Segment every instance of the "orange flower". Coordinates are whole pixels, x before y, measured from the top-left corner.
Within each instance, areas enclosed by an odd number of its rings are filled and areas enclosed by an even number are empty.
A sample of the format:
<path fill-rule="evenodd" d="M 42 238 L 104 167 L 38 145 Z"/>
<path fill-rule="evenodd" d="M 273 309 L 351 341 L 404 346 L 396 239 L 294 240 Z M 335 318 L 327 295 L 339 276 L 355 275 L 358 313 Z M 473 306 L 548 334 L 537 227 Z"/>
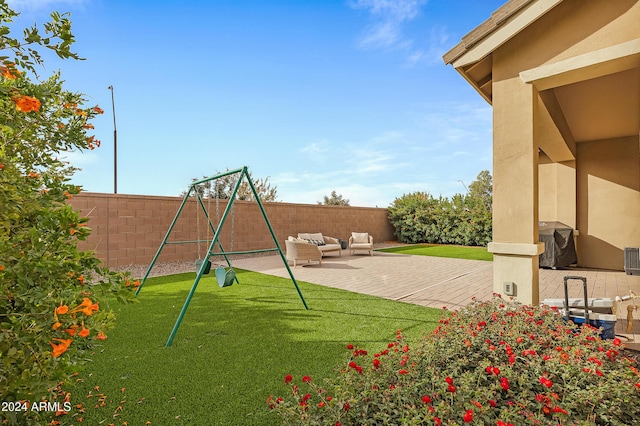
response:
<path fill-rule="evenodd" d="M 67 305 L 63 305 L 61 301 L 59 308 L 58 306 L 55 310 L 55 314 L 58 315 L 62 315 L 68 313 L 69 309 Z"/>
<path fill-rule="evenodd" d="M 81 337 L 85 338 L 89 336 L 90 334 L 90 330 L 86 328 L 85 327 L 84 322 L 82 322 L 82 326 L 81 331 L 77 334 Z"/>
<path fill-rule="evenodd" d="M 95 338 L 103 341 L 107 339 L 107 337 L 104 333 L 103 331 L 99 331 Z"/>
<path fill-rule="evenodd" d="M 93 313 L 93 311 L 98 311 L 99 307 L 97 303 L 95 304 L 88 298 L 83 298 L 83 302 L 71 311 L 73 313 L 81 312 L 90 317 Z M 84 277 L 82 281 L 83 283 L 84 281 Z"/>
<path fill-rule="evenodd" d="M 103 114 L 104 112 L 105 111 L 100 108 L 101 107 L 96 106 L 92 109 L 98 114 Z"/>
<path fill-rule="evenodd" d="M 10 80 L 16 79 L 17 77 L 20 73 L 18 70 L 14 69 L 12 70 L 7 67 L 3 66 L 0 66 L 0 72 L 3 76 L 5 79 Z M 16 73 L 17 74 L 13 74 L 12 71 Z"/>
<path fill-rule="evenodd" d="M 69 328 L 64 330 L 66 332 L 71 336 L 75 336 L 78 326 L 79 325 L 73 325 Z"/>
<path fill-rule="evenodd" d="M 41 104 L 38 98 L 22 95 L 13 99 L 16 105 L 16 108 L 18 111 L 27 113 L 33 111 L 39 111 Z"/>
<path fill-rule="evenodd" d="M 5 267 L 4 265 L 0 265 L 0 271 L 4 271 Z"/>
<path fill-rule="evenodd" d="M 72 342 L 72 339 L 60 339 L 56 338 L 55 341 L 60 342 L 59 344 L 55 344 L 51 341 L 50 343 L 53 349 L 52 352 L 53 357 L 56 358 L 58 357 L 68 350 L 68 348 Z"/>
<path fill-rule="evenodd" d="M 62 326 L 62 323 L 58 321 L 56 321 L 52 327 L 53 330 L 57 330 L 58 328 Z"/>

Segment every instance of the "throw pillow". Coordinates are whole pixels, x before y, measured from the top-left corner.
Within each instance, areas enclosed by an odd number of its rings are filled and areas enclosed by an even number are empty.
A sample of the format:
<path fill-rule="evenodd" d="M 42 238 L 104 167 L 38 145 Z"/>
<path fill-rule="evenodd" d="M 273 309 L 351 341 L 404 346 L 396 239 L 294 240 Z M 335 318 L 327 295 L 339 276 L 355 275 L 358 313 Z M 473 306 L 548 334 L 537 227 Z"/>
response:
<path fill-rule="evenodd" d="M 352 232 L 352 242 L 355 243 L 369 243 L 369 234 L 367 233 L 360 233 Z"/>
<path fill-rule="evenodd" d="M 320 246 L 327 245 L 323 242 L 325 241 L 310 239 L 306 239 L 306 241 L 312 244 L 316 244 L 314 245 Z"/>
<path fill-rule="evenodd" d="M 320 241 L 324 244 L 325 242 L 322 233 L 311 233 L 308 238 L 313 240 L 317 240 Z"/>

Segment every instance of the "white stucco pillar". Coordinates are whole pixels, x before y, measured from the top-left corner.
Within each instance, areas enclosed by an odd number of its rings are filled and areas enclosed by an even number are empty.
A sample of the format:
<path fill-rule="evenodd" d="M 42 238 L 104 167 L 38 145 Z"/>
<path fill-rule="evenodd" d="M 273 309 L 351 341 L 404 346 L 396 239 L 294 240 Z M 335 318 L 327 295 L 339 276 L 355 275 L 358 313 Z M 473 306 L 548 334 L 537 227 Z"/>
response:
<path fill-rule="evenodd" d="M 517 76 L 493 81 L 493 109 L 494 113 L 493 144 L 493 240 L 487 248 L 494 254 L 494 269 L 493 288 L 494 292 L 504 294 L 504 283 L 512 283 L 515 297 L 522 303 L 539 304 L 539 268 L 538 257 L 544 250 L 544 246 L 538 240 L 538 150 L 536 122 L 538 94 L 533 85 L 525 83 Z"/>

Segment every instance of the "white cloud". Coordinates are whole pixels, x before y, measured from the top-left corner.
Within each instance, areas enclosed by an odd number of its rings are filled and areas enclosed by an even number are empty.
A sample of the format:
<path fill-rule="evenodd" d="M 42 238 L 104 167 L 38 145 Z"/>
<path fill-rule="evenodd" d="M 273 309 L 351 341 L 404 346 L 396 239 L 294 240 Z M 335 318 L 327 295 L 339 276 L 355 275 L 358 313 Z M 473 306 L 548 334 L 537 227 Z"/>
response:
<path fill-rule="evenodd" d="M 381 48 L 386 49 L 395 48 L 410 49 L 412 44 L 412 40 L 406 39 L 403 33 L 403 25 L 407 22 L 412 20 L 418 16 L 421 7 L 426 4 L 426 0 L 357 0 L 351 3 L 351 7 L 355 9 L 365 9 L 375 22 L 368 26 L 359 41 L 359 46 L 366 49 L 376 49 Z"/>
<path fill-rule="evenodd" d="M 83 167 L 94 164 L 98 163 L 98 156 L 95 152 L 91 151 L 68 151 L 61 154 L 60 159 L 68 162 L 72 165 L 78 167 Z"/>
<path fill-rule="evenodd" d="M 320 142 L 313 142 L 308 144 L 300 149 L 300 152 L 304 153 L 308 153 L 312 155 L 315 155 L 324 153 L 328 151 L 327 143 L 326 141 L 322 141 Z"/>

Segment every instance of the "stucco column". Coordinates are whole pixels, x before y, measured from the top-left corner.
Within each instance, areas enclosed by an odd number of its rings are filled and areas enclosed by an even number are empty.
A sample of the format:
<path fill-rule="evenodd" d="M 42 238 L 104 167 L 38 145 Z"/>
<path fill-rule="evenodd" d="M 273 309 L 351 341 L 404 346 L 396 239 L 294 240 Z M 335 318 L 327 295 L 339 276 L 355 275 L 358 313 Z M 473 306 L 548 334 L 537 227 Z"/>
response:
<path fill-rule="evenodd" d="M 504 294 L 504 282 L 513 283 L 514 295 L 520 302 L 528 304 L 539 304 L 539 267 L 538 256 L 544 249 L 542 244 L 538 242 L 538 146 L 536 140 L 536 122 L 538 94 L 533 85 L 524 83 L 518 76 L 493 82 L 493 114 L 494 119 L 493 152 L 493 240 L 487 248 L 494 254 L 494 267 L 493 288 L 494 292 Z"/>

